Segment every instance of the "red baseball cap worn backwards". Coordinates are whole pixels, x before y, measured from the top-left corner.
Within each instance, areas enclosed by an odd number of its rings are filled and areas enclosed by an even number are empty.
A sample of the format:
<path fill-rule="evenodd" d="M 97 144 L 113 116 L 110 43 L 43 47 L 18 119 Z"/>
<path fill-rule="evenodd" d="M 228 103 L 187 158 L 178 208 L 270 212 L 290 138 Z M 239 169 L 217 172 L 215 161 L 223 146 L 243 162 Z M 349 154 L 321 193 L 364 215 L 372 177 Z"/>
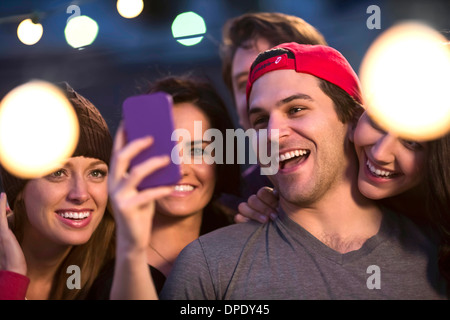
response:
<path fill-rule="evenodd" d="M 362 104 L 362 100 L 359 79 L 349 63 L 339 51 L 328 46 L 318 45 L 307 45 L 293 42 L 281 44 L 269 50 L 271 51 L 280 48 L 290 51 L 292 54 L 283 53 L 279 55 L 271 57 L 260 62 L 256 66 L 252 65 L 246 88 L 247 106 L 253 83 L 263 75 L 271 71 L 286 69 L 292 69 L 299 73 L 304 73 L 312 75 L 325 80 L 336 85 L 345 91 L 359 103 Z M 289 57 L 293 54 L 294 58 Z"/>

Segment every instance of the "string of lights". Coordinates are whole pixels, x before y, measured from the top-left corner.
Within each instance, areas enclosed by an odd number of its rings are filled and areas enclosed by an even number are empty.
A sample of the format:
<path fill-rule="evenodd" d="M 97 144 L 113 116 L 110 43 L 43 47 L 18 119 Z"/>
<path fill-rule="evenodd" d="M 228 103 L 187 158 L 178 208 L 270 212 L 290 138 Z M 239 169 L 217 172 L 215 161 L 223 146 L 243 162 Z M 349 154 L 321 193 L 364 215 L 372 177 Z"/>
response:
<path fill-rule="evenodd" d="M 51 15 L 63 12 L 71 14 L 67 21 L 64 31 L 65 38 L 68 44 L 74 48 L 83 48 L 92 44 L 97 37 L 99 30 L 99 24 L 92 18 L 87 15 L 81 14 L 80 6 L 87 2 L 96 1 L 94 0 L 86 0 L 58 6 L 46 12 L 36 11 L 29 13 L 5 17 L 0 18 L 0 24 L 11 23 L 18 24 L 17 31 L 17 35 L 20 41 L 26 45 L 33 45 L 39 42 L 44 33 L 44 29 L 41 23 L 43 19 Z M 201 42 L 205 35 L 207 30 L 205 22 L 203 18 L 195 12 L 190 11 L 181 13 L 174 18 L 171 28 L 172 34 L 176 41 L 185 46 L 192 46 Z M 118 0 L 116 3 L 117 12 L 124 18 L 131 19 L 138 17 L 144 9 L 144 0 Z"/>

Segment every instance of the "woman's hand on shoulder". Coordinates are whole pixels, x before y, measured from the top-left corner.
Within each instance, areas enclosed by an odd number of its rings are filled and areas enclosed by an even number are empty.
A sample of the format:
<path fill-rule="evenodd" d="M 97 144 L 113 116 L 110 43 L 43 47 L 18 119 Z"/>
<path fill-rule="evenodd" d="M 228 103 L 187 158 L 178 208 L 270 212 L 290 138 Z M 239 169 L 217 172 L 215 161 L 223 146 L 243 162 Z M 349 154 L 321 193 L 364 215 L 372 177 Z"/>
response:
<path fill-rule="evenodd" d="M 249 197 L 247 202 L 240 203 L 238 207 L 239 212 L 234 219 L 236 223 L 246 222 L 250 220 L 254 220 L 263 223 L 267 222 L 270 219 L 274 220 L 278 217 L 277 209 L 279 200 L 277 190 L 269 187 L 262 187 L 257 193 Z"/>

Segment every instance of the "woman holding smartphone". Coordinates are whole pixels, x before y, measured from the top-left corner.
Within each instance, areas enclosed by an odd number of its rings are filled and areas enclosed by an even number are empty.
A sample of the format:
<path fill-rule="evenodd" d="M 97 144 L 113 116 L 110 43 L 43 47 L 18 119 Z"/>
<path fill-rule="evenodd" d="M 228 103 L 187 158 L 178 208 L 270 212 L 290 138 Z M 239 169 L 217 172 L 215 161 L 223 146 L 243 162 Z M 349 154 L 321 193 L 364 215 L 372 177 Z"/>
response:
<path fill-rule="evenodd" d="M 177 185 L 152 188 L 138 191 L 137 186 L 147 176 L 168 165 L 171 160 L 169 156 L 151 158 L 134 167 L 128 172 L 131 160 L 146 148 L 151 148 L 154 137 L 141 138 L 126 144 L 124 128 L 120 127 L 116 135 L 113 151 L 109 181 L 109 191 L 117 226 L 117 250 L 114 265 L 107 269 L 96 284 L 92 299 L 149 299 L 156 298 L 178 255 L 185 246 L 205 233 L 232 223 L 232 216 L 226 214 L 217 201 L 221 193 L 237 194 L 239 187 L 240 172 L 238 164 L 216 164 L 206 160 L 214 155 L 208 154 L 208 145 L 212 142 L 203 140 L 192 141 L 187 145 L 182 145 L 181 178 Z M 225 106 L 221 99 L 210 84 L 187 77 L 167 77 L 154 83 L 148 93 L 165 92 L 172 96 L 174 125 L 175 129 L 183 129 L 195 138 L 194 127 L 200 121 L 202 138 L 205 131 L 212 128 L 217 129 L 225 136 L 226 129 L 233 129 L 232 123 Z M 187 143 L 182 139 L 181 144 Z"/>

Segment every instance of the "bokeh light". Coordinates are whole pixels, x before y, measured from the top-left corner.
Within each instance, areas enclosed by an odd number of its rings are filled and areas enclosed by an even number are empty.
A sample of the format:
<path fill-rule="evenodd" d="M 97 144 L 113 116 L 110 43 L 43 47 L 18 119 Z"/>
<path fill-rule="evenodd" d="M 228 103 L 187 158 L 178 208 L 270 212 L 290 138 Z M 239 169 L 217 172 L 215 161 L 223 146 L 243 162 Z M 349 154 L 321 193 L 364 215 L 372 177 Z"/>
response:
<path fill-rule="evenodd" d="M 437 138 L 450 131 L 450 100 L 448 96 L 448 91 L 450 87 L 450 50 L 447 39 L 429 26 L 416 22 L 403 22 L 389 29 L 379 36 L 369 49 L 362 62 L 360 72 L 360 76 L 366 109 L 373 119 L 384 129 L 406 139 L 423 141 Z"/>
<path fill-rule="evenodd" d="M 186 46 L 192 46 L 197 44 L 201 42 L 206 32 L 206 25 L 204 19 L 199 15 L 191 11 L 179 14 L 174 20 L 172 24 L 172 34 L 175 39 L 180 43 Z"/>
<path fill-rule="evenodd" d="M 26 179 L 34 178 L 48 174 L 57 169 L 63 161 L 72 155 L 78 142 L 79 132 L 78 120 L 74 109 L 69 101 L 60 89 L 49 83 L 42 81 L 34 80 L 17 87 L 9 92 L 0 103 L 0 162 L 4 168 L 16 176 Z"/>
<path fill-rule="evenodd" d="M 97 22 L 91 18 L 85 15 L 81 15 L 73 18 L 69 20 L 66 26 L 64 31 L 66 40 L 68 44 L 74 48 L 81 48 L 92 44 L 95 40 L 97 36 L 99 28 Z"/>
<path fill-rule="evenodd" d="M 137 17 L 142 11 L 144 7 L 144 3 L 143 0 L 118 0 L 116 6 L 119 13 L 122 17 L 130 19 L 133 18 Z"/>
<path fill-rule="evenodd" d="M 19 25 L 17 29 L 17 35 L 20 41 L 25 44 L 28 45 L 33 45 L 37 43 L 41 38 L 43 34 L 43 28 L 41 24 L 37 23 L 33 23 L 31 19 L 24 19 Z"/>

